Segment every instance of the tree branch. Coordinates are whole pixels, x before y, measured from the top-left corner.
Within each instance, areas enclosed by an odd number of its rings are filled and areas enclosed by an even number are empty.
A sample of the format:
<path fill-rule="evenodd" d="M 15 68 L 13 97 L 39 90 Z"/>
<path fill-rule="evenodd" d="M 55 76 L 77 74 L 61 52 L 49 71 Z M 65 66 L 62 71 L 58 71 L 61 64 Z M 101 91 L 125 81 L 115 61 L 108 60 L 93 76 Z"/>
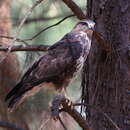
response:
<path fill-rule="evenodd" d="M 24 23 L 28 17 L 32 12 L 35 8 L 35 7 L 39 5 L 43 0 L 36 0 L 32 6 L 30 6 L 32 7 L 28 9 L 20 23 L 17 29 L 16 30 L 15 35 L 11 42 L 10 41 L 11 46 L 8 48 L 8 50 L 4 56 L 0 59 L 0 63 L 2 63 L 8 56 L 10 52 L 12 47 L 17 40 L 19 34 L 24 24 Z"/>
<path fill-rule="evenodd" d="M 76 16 L 72 14 L 72 15 L 67 16 L 62 19 L 56 23 L 43 29 L 36 34 L 31 38 L 27 39 L 24 39 L 24 41 L 29 41 L 34 39 L 42 33 L 51 28 L 58 25 L 67 19 L 71 17 L 72 17 Z"/>
<path fill-rule="evenodd" d="M 58 25 L 67 19 L 71 17 L 72 17 L 76 16 L 72 14 L 72 15 L 67 16 L 62 19 L 56 23 L 45 28 L 44 28 L 33 36 L 31 38 L 25 39 L 16 38 L 16 41 L 26 43 L 24 44 L 28 44 L 27 41 L 30 41 L 34 39 L 40 35 L 42 33 L 49 29 Z M 6 36 L 0 35 L 1 38 L 13 39 L 12 40 L 16 37 L 9 36 Z"/>
<path fill-rule="evenodd" d="M 24 129 L 15 124 L 7 122 L 8 121 L 0 121 L 0 127 L 5 128 L 16 130 L 24 130 Z"/>
<path fill-rule="evenodd" d="M 13 46 L 12 45 L 11 52 L 16 51 L 47 51 L 47 50 L 49 46 L 50 45 L 28 45 L 27 46 L 26 40 L 30 40 L 28 39 L 23 40 L 21 39 L 17 39 L 17 41 L 22 42 L 24 42 L 26 45 L 26 46 L 21 45 Z M 101 38 L 101 34 L 95 31 L 94 32 L 94 36 L 97 40 L 101 46 L 102 48 L 103 49 L 107 52 L 112 52 L 112 50 L 110 44 L 106 42 L 106 41 Z M 10 46 L 0 46 L 0 51 L 6 51 L 8 50 Z M 59 21 L 59 22 L 46 28 L 43 30 L 41 31 L 44 31 L 48 29 L 57 25 L 58 24 L 60 24 L 58 23 L 63 21 Z M 13 39 L 13 37 L 5 36 L 0 36 L 0 37 L 4 38 Z M 41 33 L 40 31 L 39 33 Z"/>
<path fill-rule="evenodd" d="M 49 45 L 26 45 L 28 46 L 20 45 L 15 45 L 17 46 L 12 46 L 11 51 L 11 52 L 18 51 L 47 51 L 49 47 Z M 10 46 L 0 46 L 0 51 L 8 51 L 9 47 Z"/>
<path fill-rule="evenodd" d="M 41 16 L 32 18 L 28 18 L 25 22 L 24 24 L 29 24 L 33 22 L 39 22 L 51 20 L 55 19 L 62 18 L 65 16 L 70 16 L 71 14 L 71 12 L 66 12 L 65 11 L 64 16 L 62 14 L 57 16 L 51 17 L 47 17 Z M 19 23 L 19 22 L 18 21 L 18 23 Z"/>
<path fill-rule="evenodd" d="M 77 17 L 77 18 L 81 20 L 82 19 L 86 19 L 86 17 L 82 10 L 81 9 L 76 3 L 71 0 L 63 0 L 63 1 L 72 11 Z"/>
<path fill-rule="evenodd" d="M 80 126 L 82 128 L 85 130 L 90 130 L 89 126 L 88 126 L 87 122 L 81 115 L 78 111 L 73 108 L 72 107 L 71 105 L 70 107 L 66 101 L 66 99 L 64 99 L 64 101 L 63 99 L 61 103 L 63 107 L 62 111 L 64 111 L 68 113 L 72 118 L 73 116 L 73 118 Z"/>
<path fill-rule="evenodd" d="M 10 39 L 13 40 L 15 38 L 11 36 L 0 35 L 0 38 Z M 18 42 L 21 42 L 27 45 L 28 43 L 25 41 L 19 38 L 16 38 L 17 43 Z"/>

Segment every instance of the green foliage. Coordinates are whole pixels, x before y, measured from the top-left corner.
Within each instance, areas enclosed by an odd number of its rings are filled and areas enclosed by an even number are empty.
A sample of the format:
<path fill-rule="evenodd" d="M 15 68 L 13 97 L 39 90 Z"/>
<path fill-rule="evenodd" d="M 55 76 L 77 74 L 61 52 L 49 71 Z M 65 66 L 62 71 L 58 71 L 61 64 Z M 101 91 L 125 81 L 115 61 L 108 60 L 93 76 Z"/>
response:
<path fill-rule="evenodd" d="M 53 24 L 57 22 L 66 16 L 72 14 L 72 13 L 68 7 L 60 0 L 55 0 L 57 1 L 52 0 L 49 0 L 45 1 L 41 4 L 35 8 L 31 15 L 28 19 L 34 18 L 43 17 L 46 19 L 42 21 L 41 22 L 37 21 L 24 25 L 22 29 L 19 37 L 24 39 L 25 38 L 30 38 L 44 28 Z M 78 20 L 75 18 L 69 18 L 69 19 L 64 21 L 64 22 L 57 26 L 52 28 L 45 32 L 44 32 L 35 39 L 30 42 L 30 44 L 44 44 L 44 43 L 48 44 L 52 44 L 57 41 L 65 34 L 70 31 L 75 24 Z M 26 2 L 21 0 L 17 1 L 18 0 L 13 0 L 12 5 L 12 15 L 13 25 L 15 25 L 13 29 L 16 30 L 19 24 L 21 19 L 24 17 L 27 10 L 34 2 L 33 0 L 26 0 Z M 76 1 L 76 0 L 75 1 L 77 4 L 82 6 L 82 8 L 84 7 L 85 3 L 83 0 Z"/>

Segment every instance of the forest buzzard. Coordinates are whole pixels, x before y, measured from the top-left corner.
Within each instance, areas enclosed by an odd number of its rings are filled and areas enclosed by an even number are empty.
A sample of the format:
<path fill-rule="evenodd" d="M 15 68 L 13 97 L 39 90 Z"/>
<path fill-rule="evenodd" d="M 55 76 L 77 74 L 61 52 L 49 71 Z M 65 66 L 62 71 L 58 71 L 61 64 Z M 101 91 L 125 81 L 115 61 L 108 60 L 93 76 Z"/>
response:
<path fill-rule="evenodd" d="M 8 108 L 12 110 L 14 108 L 22 102 L 25 97 L 27 97 L 33 94 L 43 87 L 53 87 L 57 90 L 62 90 L 62 89 L 67 87 L 70 82 L 81 69 L 89 53 L 90 48 L 91 46 L 91 42 L 93 30 L 95 24 L 93 21 L 89 20 L 81 20 L 72 30 L 72 31 L 65 35 L 61 40 L 57 42 L 49 48 L 47 52 L 34 63 L 27 71 L 24 75 L 21 80 L 7 95 L 5 99 L 5 101 L 9 101 Z"/>

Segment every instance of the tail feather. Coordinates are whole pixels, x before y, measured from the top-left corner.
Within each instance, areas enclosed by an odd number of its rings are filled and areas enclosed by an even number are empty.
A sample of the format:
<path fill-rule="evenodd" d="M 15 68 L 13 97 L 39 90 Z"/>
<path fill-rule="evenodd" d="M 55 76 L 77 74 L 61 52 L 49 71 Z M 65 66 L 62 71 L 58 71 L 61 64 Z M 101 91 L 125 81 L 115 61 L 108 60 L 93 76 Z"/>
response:
<path fill-rule="evenodd" d="M 17 106 L 21 104 L 26 97 L 30 96 L 36 92 L 37 92 L 36 89 L 34 87 L 31 87 L 30 87 L 26 85 L 22 86 L 24 85 L 21 83 L 20 83 L 16 85 L 17 86 L 13 88 L 7 95 L 5 99 L 5 101 L 8 101 L 8 107 L 9 111 L 12 111 L 17 108 Z M 36 87 L 39 88 L 37 90 L 41 88 L 40 87 Z M 33 88 L 34 88 L 34 90 L 33 92 Z"/>
<path fill-rule="evenodd" d="M 5 99 L 5 101 L 8 101 L 8 107 L 10 111 L 11 111 L 17 108 L 17 106 L 21 104 L 25 98 L 29 97 L 30 96 L 31 96 L 37 92 L 41 89 L 41 86 L 38 87 L 34 86 L 33 87 L 28 84 L 24 84 L 21 82 L 17 84 L 7 95 Z"/>
<path fill-rule="evenodd" d="M 11 110 L 11 113 L 14 109 L 18 108 L 17 107 L 21 102 L 22 96 L 17 97 L 15 96 L 9 101 L 8 108 L 10 112 Z"/>
<path fill-rule="evenodd" d="M 19 83 L 9 92 L 5 98 L 5 101 L 7 101 L 15 95 L 20 89 L 22 85 L 21 81 L 20 83 Z"/>
<path fill-rule="evenodd" d="M 8 101 L 8 107 L 11 112 L 13 110 L 23 101 L 25 93 L 30 89 L 28 87 L 28 89 L 24 87 L 22 83 L 21 82 L 19 83 L 9 92 L 5 98 L 5 101 Z"/>
<path fill-rule="evenodd" d="M 17 106 L 21 104 L 26 97 L 28 95 L 26 94 L 29 90 L 30 89 L 23 90 L 19 89 L 19 91 L 13 95 L 10 99 L 7 100 L 9 100 L 8 107 L 9 111 L 12 111 L 17 108 Z"/>

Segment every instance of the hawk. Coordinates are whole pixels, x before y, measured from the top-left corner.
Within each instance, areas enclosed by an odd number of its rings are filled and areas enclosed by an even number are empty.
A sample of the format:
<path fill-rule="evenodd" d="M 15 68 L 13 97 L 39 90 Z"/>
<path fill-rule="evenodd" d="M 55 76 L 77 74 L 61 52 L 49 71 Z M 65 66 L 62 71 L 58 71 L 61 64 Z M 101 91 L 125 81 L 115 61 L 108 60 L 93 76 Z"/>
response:
<path fill-rule="evenodd" d="M 95 24 L 92 20 L 84 19 L 86 20 L 81 20 L 72 30 L 72 31 L 65 35 L 62 39 L 51 46 L 46 53 L 37 60 L 27 71 L 21 79 L 21 80 L 7 95 L 4 101 L 8 101 L 8 108 L 12 110 L 13 109 L 17 107 L 26 97 L 30 96 L 35 93 L 41 88 L 47 87 L 48 88 L 54 87 L 57 90 L 62 90 L 62 89 L 67 87 L 71 81 L 81 69 L 89 53 L 90 48 L 91 46 L 91 42 L 93 30 Z"/>

